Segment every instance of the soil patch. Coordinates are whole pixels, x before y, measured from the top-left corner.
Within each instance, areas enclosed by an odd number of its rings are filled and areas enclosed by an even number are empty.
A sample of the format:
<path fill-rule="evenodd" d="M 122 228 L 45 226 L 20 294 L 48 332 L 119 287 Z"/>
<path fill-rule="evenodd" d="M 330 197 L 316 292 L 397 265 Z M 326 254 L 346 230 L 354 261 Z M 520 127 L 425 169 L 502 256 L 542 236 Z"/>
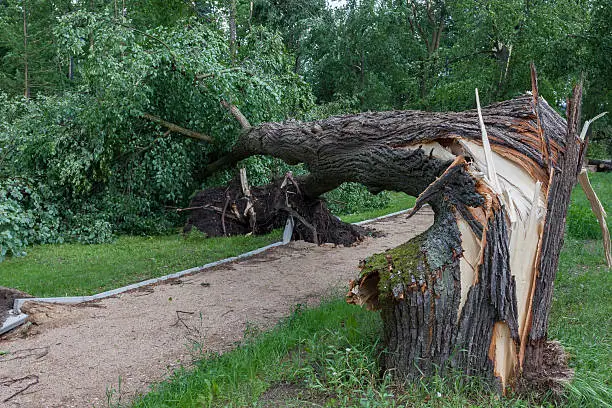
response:
<path fill-rule="evenodd" d="M 263 408 L 292 407 L 320 407 L 325 405 L 334 396 L 311 389 L 299 384 L 285 382 L 281 382 L 271 386 L 265 393 L 260 396 L 257 406 Z"/>

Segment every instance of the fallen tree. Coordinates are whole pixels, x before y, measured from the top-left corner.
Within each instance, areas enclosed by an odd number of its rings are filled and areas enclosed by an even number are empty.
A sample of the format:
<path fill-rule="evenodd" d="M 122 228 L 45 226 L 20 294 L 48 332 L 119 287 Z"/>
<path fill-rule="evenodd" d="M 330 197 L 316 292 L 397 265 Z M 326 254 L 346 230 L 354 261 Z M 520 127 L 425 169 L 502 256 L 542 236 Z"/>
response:
<path fill-rule="evenodd" d="M 589 159 L 588 164 L 594 168 L 596 172 L 607 172 L 612 171 L 612 160 L 611 160 L 610 160 Z"/>
<path fill-rule="evenodd" d="M 450 367 L 468 374 L 488 378 L 502 390 L 520 385 L 554 387 L 570 377 L 563 350 L 555 343 L 547 341 L 548 318 L 570 196 L 584 159 L 586 142 L 578 135 L 582 88 L 577 86 L 567 104 L 567 120 L 563 118 L 538 95 L 537 78 L 532 68 L 532 93 L 476 110 L 454 113 L 437 113 L 413 111 L 372 112 L 334 117 L 314 122 L 267 123 L 254 127 L 247 126 L 231 153 L 208 166 L 209 174 L 253 155 L 264 154 L 279 158 L 290 164 L 305 163 L 310 172 L 308 176 L 294 181 L 296 190 L 312 201 L 346 181 L 360 182 L 374 193 L 384 190 L 402 191 L 418 198 L 413 213 L 427 202 L 434 208 L 435 222 L 429 230 L 401 246 L 361 262 L 361 274 L 351 285 L 347 301 L 381 311 L 384 324 L 384 343 L 383 366 L 399 377 L 412 379 L 433 374 L 436 369 Z M 309 224 L 316 230 L 318 222 L 301 213 L 305 225 Z"/>

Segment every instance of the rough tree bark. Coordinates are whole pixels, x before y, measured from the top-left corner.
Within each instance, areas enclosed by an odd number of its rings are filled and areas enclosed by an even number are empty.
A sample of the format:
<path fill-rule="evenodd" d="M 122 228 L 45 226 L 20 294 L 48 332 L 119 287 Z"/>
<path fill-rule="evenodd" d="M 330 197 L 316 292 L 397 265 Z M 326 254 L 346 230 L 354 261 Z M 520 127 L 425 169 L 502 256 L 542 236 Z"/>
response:
<path fill-rule="evenodd" d="M 480 125 L 477 111 L 453 113 L 432 113 L 412 111 L 373 112 L 335 117 L 309 123 L 296 122 L 268 123 L 245 130 L 231 153 L 208 167 L 210 173 L 254 154 L 265 154 L 280 158 L 290 164 L 305 163 L 311 173 L 298 183 L 305 196 L 315 198 L 347 181 L 363 183 L 370 191 L 397 190 L 418 197 L 415 212 L 426 202 L 435 210 L 435 222 L 429 230 L 401 246 L 362 261 L 360 277 L 351 283 L 347 301 L 380 311 L 384 324 L 384 343 L 383 366 L 399 377 L 416 378 L 449 368 L 488 378 L 502 390 L 522 384 L 553 386 L 569 376 L 562 349 L 547 340 L 548 317 L 570 195 L 583 161 L 585 143 L 576 134 L 580 119 L 581 86 L 577 86 L 567 106 L 567 122 L 539 96 L 534 69 L 532 75 L 532 93 L 484 108 Z"/>

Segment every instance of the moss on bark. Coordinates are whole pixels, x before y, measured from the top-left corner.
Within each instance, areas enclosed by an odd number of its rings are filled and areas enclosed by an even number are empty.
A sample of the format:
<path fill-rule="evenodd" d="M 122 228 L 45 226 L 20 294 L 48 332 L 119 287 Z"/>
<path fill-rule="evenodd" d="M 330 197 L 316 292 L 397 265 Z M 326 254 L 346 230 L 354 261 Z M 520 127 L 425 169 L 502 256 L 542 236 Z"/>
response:
<path fill-rule="evenodd" d="M 419 282 L 425 282 L 428 269 L 424 253 L 422 248 L 427 236 L 426 233 L 422 233 L 409 241 L 399 246 L 382 253 L 373 255 L 365 259 L 362 264 L 361 273 L 361 277 L 371 274 L 378 274 L 380 280 L 378 285 L 380 301 L 387 298 L 391 295 L 396 297 L 403 293 L 404 289 Z"/>

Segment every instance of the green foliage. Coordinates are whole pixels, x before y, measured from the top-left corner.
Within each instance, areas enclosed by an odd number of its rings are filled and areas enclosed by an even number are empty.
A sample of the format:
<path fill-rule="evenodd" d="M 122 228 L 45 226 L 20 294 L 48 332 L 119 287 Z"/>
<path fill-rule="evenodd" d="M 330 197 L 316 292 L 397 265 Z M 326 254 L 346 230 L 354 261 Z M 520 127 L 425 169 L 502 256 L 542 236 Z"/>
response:
<path fill-rule="evenodd" d="M 7 177 L 26 177 L 45 187 L 49 194 L 44 198 L 57 207 L 64 239 L 88 243 L 109 241 L 116 232 L 139 234 L 164 233 L 182 222 L 170 209 L 187 205 L 190 196 L 205 182 L 201 170 L 206 162 L 230 150 L 240 131 L 238 124 L 220 104 L 223 99 L 239 106 L 253 124 L 301 115 L 314 105 L 309 87 L 292 69 L 292 59 L 287 53 L 281 37 L 256 25 L 243 35 L 236 62 L 230 60 L 228 42 L 223 31 L 196 18 L 136 28 L 132 24 L 145 24 L 136 17 L 153 13 L 154 2 L 149 2 L 135 18 L 134 23 L 126 17 L 118 17 L 115 10 L 81 7 L 62 14 L 46 28 L 53 32 L 55 51 L 60 55 L 69 54 L 76 69 L 69 88 L 56 87 L 55 92 L 26 101 L 0 93 L 0 175 Z M 143 119 L 142 113 L 148 113 L 193 130 L 210 135 L 215 141 L 206 143 L 167 133 L 165 129 Z M 286 167 L 269 158 L 253 158 L 246 162 L 256 183 L 267 181 L 273 171 L 279 172 Z"/>
<path fill-rule="evenodd" d="M 315 105 L 308 111 L 304 115 L 302 119 L 306 121 L 312 121 L 325 119 L 331 116 L 350 114 L 359 112 L 359 99 L 356 97 L 344 97 L 340 95 L 336 95 L 336 99 L 330 102 L 322 103 Z"/>
<path fill-rule="evenodd" d="M 322 17 L 327 14 L 326 3 L 324 0 L 258 0 L 251 3 L 253 9 L 248 11 L 250 23 L 259 24 L 273 30 L 277 30 L 281 35 L 285 44 L 292 53 L 294 58 L 293 69 L 295 73 L 302 73 L 306 70 L 303 65 L 305 59 L 305 55 L 309 50 L 309 45 L 306 41 L 308 37 L 308 31 L 319 22 Z"/>
<path fill-rule="evenodd" d="M 589 28 L 581 39 L 584 46 L 584 60 L 588 61 L 584 69 L 586 73 L 586 97 L 583 103 L 583 117 L 590 119 L 600 113 L 612 111 L 612 76 L 610 72 L 612 65 L 612 9 L 606 0 L 593 1 Z M 591 137 L 592 142 L 588 154 L 594 158 L 607 159 L 612 158 L 612 116 L 608 114 L 593 124 L 593 133 Z"/>
<path fill-rule="evenodd" d="M 299 38 L 300 66 L 312 86 L 319 102 L 328 102 L 340 97 L 357 97 L 360 109 L 415 108 L 433 110 L 462 110 L 474 107 L 474 88 L 478 86 L 483 103 L 510 98 L 529 89 L 529 62 L 533 60 L 538 68 L 541 94 L 553 105 L 560 105 L 583 71 L 587 73 L 585 110 L 591 117 L 606 109 L 609 97 L 609 7 L 604 6 L 605 0 L 593 2 L 570 0 L 554 2 L 492 1 L 461 0 L 450 2 L 424 2 L 372 1 L 346 1 L 341 7 L 320 11 L 317 18 L 310 18 L 308 28 L 288 22 L 301 19 L 309 6 L 292 10 L 280 9 L 286 22 L 275 20 L 272 24 L 284 33 L 290 31 L 292 39 Z M 610 128 L 607 122 L 596 129 Z M 287 39 L 286 44 L 295 44 L 294 40 Z M 265 15 L 276 15 L 274 10 Z"/>
<path fill-rule="evenodd" d="M 49 28 L 55 23 L 55 19 L 63 13 L 68 12 L 71 6 L 71 1 L 65 0 L 48 1 L 44 0 L 6 0 L 0 3 L 0 90 L 13 95 L 23 95 L 27 93 L 33 96 L 44 93 L 50 87 L 63 88 L 66 84 L 68 54 L 58 55 L 53 44 L 58 40 Z M 26 88 L 26 66 L 27 68 L 27 91 Z"/>
<path fill-rule="evenodd" d="M 7 179 L 0 182 L 0 262 L 8 255 L 17 256 L 25 255 L 25 246 L 36 243 L 45 243 L 62 242 L 57 208 L 45 202 L 46 191 L 37 189 L 30 184 L 32 180 Z"/>
<path fill-rule="evenodd" d="M 93 243 L 108 240 L 116 233 L 152 234 L 166 232 L 183 221 L 171 209 L 185 206 L 195 190 L 227 181 L 234 173 L 225 171 L 205 180 L 203 167 L 230 151 L 242 129 L 220 103 L 221 99 L 238 106 L 252 124 L 296 118 L 307 120 L 370 109 L 413 108 L 436 110 L 458 110 L 474 108 L 474 87 L 479 87 L 483 104 L 515 96 L 529 88 L 529 60 L 538 66 L 540 93 L 562 111 L 564 98 L 581 73 L 585 73 L 584 118 L 611 109 L 610 10 L 606 1 L 567 0 L 547 2 L 457 0 L 452 2 L 409 3 L 392 0 L 349 1 L 330 9 L 323 0 L 237 2 L 237 55 L 231 58 L 228 29 L 229 3 L 224 1 L 128 0 L 118 3 L 95 1 L 6 0 L 0 3 L 0 176 L 4 179 L 26 179 L 35 191 L 45 191 L 45 203 L 55 209 L 61 237 Z M 383 206 L 388 196 L 370 197 L 361 187 L 343 187 L 329 196 L 333 209 L 343 214 Z M 290 167 L 270 158 L 256 157 L 244 161 L 252 184 L 263 183 L 289 170 L 300 173 L 305 169 Z M 594 124 L 589 156 L 608 159 L 612 153 L 611 115 Z M 145 112 L 214 138 L 212 144 L 184 138 L 142 118 Z M 26 60 L 30 100 L 19 97 L 26 93 Z M 442 27 L 438 43 L 432 43 L 436 27 Z"/>

